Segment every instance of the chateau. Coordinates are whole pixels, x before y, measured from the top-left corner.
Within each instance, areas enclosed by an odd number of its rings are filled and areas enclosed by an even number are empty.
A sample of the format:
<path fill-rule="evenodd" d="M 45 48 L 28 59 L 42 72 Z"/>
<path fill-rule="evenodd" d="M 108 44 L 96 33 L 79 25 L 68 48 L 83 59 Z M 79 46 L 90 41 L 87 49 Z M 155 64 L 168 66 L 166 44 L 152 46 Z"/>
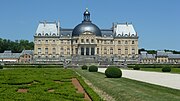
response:
<path fill-rule="evenodd" d="M 102 29 L 97 26 L 93 23 L 92 22 L 90 18 L 90 13 L 87 8 L 83 15 L 83 21 L 74 28 L 70 29 L 60 27 L 60 22 L 49 22 L 45 21 L 43 22 L 39 22 L 36 32 L 34 36 L 34 62 L 39 63 L 56 63 L 66 61 L 66 60 L 71 61 L 87 61 L 85 62 L 91 61 L 95 62 L 106 61 L 118 62 L 120 63 L 127 62 L 131 62 L 135 63 L 138 62 L 138 35 L 133 26 L 132 23 L 113 23 L 113 27 L 106 29 Z"/>

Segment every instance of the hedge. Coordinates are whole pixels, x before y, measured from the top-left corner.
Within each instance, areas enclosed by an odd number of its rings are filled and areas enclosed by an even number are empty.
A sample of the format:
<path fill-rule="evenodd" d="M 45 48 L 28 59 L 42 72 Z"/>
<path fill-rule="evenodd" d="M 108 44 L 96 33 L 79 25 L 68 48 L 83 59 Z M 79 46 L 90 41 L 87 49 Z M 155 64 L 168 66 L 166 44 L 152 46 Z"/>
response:
<path fill-rule="evenodd" d="M 84 65 L 80 68 L 83 70 L 87 70 L 88 68 L 88 66 L 86 65 Z"/>
<path fill-rule="evenodd" d="M 98 71 L 98 67 L 94 65 L 93 65 L 91 66 L 90 66 L 88 70 L 90 71 L 88 72 L 97 72 Z"/>
<path fill-rule="evenodd" d="M 171 70 L 171 68 L 169 67 L 163 67 L 162 70 L 162 72 L 170 72 Z"/>
<path fill-rule="evenodd" d="M 119 68 L 112 66 L 108 67 L 105 71 L 105 74 L 107 78 L 121 78 L 122 74 L 122 72 Z"/>

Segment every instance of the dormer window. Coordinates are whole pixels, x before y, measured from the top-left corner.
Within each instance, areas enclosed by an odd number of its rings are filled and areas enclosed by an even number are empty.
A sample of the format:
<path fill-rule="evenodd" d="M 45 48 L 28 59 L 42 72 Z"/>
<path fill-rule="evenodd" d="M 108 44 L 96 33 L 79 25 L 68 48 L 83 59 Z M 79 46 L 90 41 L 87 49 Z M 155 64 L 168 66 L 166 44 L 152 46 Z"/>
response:
<path fill-rule="evenodd" d="M 38 36 L 41 36 L 41 33 L 39 33 Z"/>
<path fill-rule="evenodd" d="M 45 36 L 48 36 L 48 33 L 46 33 Z"/>
<path fill-rule="evenodd" d="M 125 34 L 125 37 L 128 37 L 128 34 Z"/>
<path fill-rule="evenodd" d="M 55 32 L 54 34 L 53 32 L 53 36 L 56 36 Z"/>

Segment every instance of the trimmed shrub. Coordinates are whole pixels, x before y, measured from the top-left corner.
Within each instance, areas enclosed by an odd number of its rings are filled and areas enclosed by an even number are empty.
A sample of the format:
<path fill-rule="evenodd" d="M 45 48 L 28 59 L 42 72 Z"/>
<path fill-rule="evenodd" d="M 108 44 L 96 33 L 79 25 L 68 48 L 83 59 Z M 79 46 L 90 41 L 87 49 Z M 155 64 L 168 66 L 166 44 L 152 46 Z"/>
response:
<path fill-rule="evenodd" d="M 140 67 L 136 66 L 132 68 L 135 70 L 140 70 Z"/>
<path fill-rule="evenodd" d="M 37 68 L 42 68 L 42 65 L 38 65 Z"/>
<path fill-rule="evenodd" d="M 169 67 L 163 67 L 162 70 L 162 72 L 170 72 L 171 70 L 171 68 Z"/>
<path fill-rule="evenodd" d="M 0 69 L 3 69 L 3 67 L 4 66 L 0 65 Z"/>
<path fill-rule="evenodd" d="M 88 70 L 90 71 L 88 72 L 97 72 L 98 71 L 98 67 L 94 65 L 93 65 L 91 66 L 90 66 Z"/>
<path fill-rule="evenodd" d="M 83 70 L 87 70 L 88 68 L 88 66 L 84 65 L 80 68 Z"/>
<path fill-rule="evenodd" d="M 105 71 L 105 74 L 107 78 L 121 78 L 122 74 L 122 72 L 119 68 L 112 66 L 108 67 Z"/>

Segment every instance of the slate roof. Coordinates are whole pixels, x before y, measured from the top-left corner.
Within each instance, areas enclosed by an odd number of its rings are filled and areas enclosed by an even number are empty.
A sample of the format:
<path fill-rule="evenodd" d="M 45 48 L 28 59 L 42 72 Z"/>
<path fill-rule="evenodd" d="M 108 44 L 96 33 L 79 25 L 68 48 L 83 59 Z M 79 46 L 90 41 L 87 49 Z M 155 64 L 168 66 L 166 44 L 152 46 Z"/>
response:
<path fill-rule="evenodd" d="M 24 54 L 28 54 L 33 55 L 33 50 L 24 50 L 20 53 L 11 53 L 13 52 L 9 50 L 5 50 L 7 51 L 4 51 L 4 53 L 0 53 L 0 59 L 16 59 L 20 58 L 20 56 Z"/>
<path fill-rule="evenodd" d="M 4 58 L 8 59 L 11 58 L 16 59 L 17 58 L 18 59 L 20 57 L 21 53 L 12 53 L 12 52 L 8 50 L 9 51 L 4 51 L 4 53 L 0 53 L 0 58 L 2 59 L 6 59 Z"/>
<path fill-rule="evenodd" d="M 140 59 L 155 59 L 157 55 L 158 56 L 162 57 L 160 56 L 167 57 L 170 59 L 180 59 L 180 54 L 173 54 L 172 52 L 158 51 L 157 50 L 157 54 L 149 54 L 145 51 L 141 51 L 140 55 Z"/>

